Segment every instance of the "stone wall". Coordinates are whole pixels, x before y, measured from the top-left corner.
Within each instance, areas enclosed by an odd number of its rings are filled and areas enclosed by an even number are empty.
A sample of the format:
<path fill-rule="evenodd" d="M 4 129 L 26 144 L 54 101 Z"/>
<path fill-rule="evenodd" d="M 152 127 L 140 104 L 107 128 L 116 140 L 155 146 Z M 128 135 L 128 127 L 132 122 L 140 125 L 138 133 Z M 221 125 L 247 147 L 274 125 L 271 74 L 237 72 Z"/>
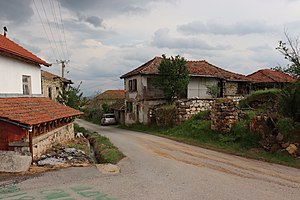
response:
<path fill-rule="evenodd" d="M 239 111 L 236 105 L 238 105 L 231 99 L 219 99 L 217 100 L 216 100 L 212 107 L 211 112 L 211 129 L 225 133 L 226 133 L 230 132 L 233 127 L 237 122 L 239 117 Z"/>
<path fill-rule="evenodd" d="M 190 100 L 181 101 L 179 100 L 175 102 L 176 107 L 175 124 L 178 125 L 182 124 L 184 121 L 199 113 L 200 112 L 211 110 L 212 106 L 215 101 L 214 99 L 188 99 Z"/>
<path fill-rule="evenodd" d="M 74 130 L 73 123 L 71 123 L 59 128 L 58 128 L 43 135 L 33 138 L 33 159 L 35 160 L 37 159 L 49 149 L 50 149 L 54 146 L 53 145 L 60 143 L 66 143 L 71 140 L 74 139 Z"/>

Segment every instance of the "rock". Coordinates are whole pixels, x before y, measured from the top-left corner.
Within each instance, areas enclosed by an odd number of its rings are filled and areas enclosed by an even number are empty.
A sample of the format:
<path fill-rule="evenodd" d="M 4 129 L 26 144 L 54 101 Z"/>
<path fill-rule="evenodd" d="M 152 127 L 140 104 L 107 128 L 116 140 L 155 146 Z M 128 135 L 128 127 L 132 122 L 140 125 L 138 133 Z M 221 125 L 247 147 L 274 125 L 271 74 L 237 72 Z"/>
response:
<path fill-rule="evenodd" d="M 109 164 L 97 164 L 96 166 L 99 171 L 104 174 L 113 174 L 120 173 L 120 168 L 119 166 L 108 163 Z"/>
<path fill-rule="evenodd" d="M 274 153 L 275 152 L 276 152 L 281 149 L 281 146 L 278 144 L 273 144 L 270 149 L 270 152 Z"/>
<path fill-rule="evenodd" d="M 278 133 L 276 137 L 277 142 L 278 141 L 282 141 L 284 137 L 281 133 Z"/>
<path fill-rule="evenodd" d="M 298 149 L 295 144 L 291 144 L 285 149 L 287 150 L 289 154 L 294 154 Z"/>
<path fill-rule="evenodd" d="M 65 148 L 64 151 L 68 153 L 76 153 L 77 151 L 77 149 L 75 148 Z"/>
<path fill-rule="evenodd" d="M 281 144 L 281 147 L 285 149 L 291 144 L 288 142 L 285 143 Z"/>
<path fill-rule="evenodd" d="M 37 162 L 39 166 L 50 165 L 56 165 L 63 164 L 66 162 L 61 158 L 47 158 L 43 160 L 41 160 Z"/>

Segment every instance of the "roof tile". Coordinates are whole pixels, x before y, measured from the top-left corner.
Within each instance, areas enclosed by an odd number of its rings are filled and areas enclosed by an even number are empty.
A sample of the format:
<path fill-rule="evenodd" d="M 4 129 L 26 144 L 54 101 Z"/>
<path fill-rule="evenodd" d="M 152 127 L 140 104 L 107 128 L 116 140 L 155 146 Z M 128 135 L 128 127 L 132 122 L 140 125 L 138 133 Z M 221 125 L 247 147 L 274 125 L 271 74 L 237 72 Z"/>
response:
<path fill-rule="evenodd" d="M 0 98 L 0 118 L 2 118 L 31 126 L 46 122 L 64 118 L 68 117 L 79 116 L 83 114 L 83 113 L 77 110 L 63 105 L 59 103 L 43 97 L 22 97 L 20 98 Z"/>
<path fill-rule="evenodd" d="M 201 61 L 187 61 L 187 65 L 189 72 L 190 76 L 198 76 L 213 77 L 234 81 L 249 81 L 249 80 L 246 76 L 228 71 L 213 65 L 204 60 L 199 60 Z M 159 72 L 158 68 L 162 60 L 162 58 L 160 57 L 156 57 L 151 60 L 147 62 L 139 67 L 121 76 L 121 78 L 125 78 L 131 76 L 141 74 L 158 74 Z"/>
<path fill-rule="evenodd" d="M 267 83 L 276 82 L 280 83 L 289 82 L 295 82 L 296 80 L 295 78 L 287 74 L 282 72 L 269 69 L 261 69 L 247 76 L 249 78 L 253 81 L 259 83 Z"/>
<path fill-rule="evenodd" d="M 14 55 L 22 58 L 33 62 L 39 64 L 41 64 L 46 66 L 50 66 L 52 65 L 43 60 L 38 57 L 22 47 L 16 43 L 4 36 L 0 34 L 0 51 Z"/>

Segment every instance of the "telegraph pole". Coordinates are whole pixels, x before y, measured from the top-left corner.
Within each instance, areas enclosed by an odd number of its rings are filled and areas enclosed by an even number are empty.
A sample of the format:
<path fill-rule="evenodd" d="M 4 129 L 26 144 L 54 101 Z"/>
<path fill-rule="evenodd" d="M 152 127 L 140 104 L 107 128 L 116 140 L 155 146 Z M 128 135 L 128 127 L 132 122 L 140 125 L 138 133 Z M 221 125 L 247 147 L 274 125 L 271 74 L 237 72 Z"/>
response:
<path fill-rule="evenodd" d="M 61 77 L 64 78 L 64 76 L 65 64 L 69 63 L 71 61 L 67 60 L 56 60 L 58 64 L 61 64 L 62 66 L 62 73 Z"/>

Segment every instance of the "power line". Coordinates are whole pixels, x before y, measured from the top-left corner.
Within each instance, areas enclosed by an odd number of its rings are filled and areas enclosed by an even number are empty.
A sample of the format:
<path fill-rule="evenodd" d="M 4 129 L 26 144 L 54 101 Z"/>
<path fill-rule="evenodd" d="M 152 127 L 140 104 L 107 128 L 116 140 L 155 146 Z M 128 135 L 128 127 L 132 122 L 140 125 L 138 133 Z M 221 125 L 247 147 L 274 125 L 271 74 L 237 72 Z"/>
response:
<path fill-rule="evenodd" d="M 58 52 L 58 47 L 53 33 L 50 22 L 48 18 L 48 16 L 45 9 L 43 1 L 41 0 L 42 7 L 47 21 L 50 31 L 50 32 L 52 36 L 52 38 L 55 44 L 57 51 L 58 54 L 59 56 L 60 61 L 62 59 L 60 54 Z"/>
<path fill-rule="evenodd" d="M 41 23 L 46 36 L 49 43 L 52 51 L 51 51 L 55 59 L 55 57 L 56 57 L 54 49 L 52 45 L 52 44 L 51 40 L 50 40 L 48 35 L 44 24 L 39 11 L 35 2 L 35 0 L 33 0 L 34 5 L 36 10 L 39 17 L 39 19 Z"/>
<path fill-rule="evenodd" d="M 67 57 L 68 60 L 70 60 L 69 54 L 70 56 L 68 49 L 68 47 L 65 34 L 63 21 L 62 20 L 61 7 L 59 2 L 57 1 L 56 0 L 59 10 L 58 8 L 59 11 L 62 29 L 63 34 L 64 38 L 65 45 Z"/>
<path fill-rule="evenodd" d="M 58 41 L 60 42 L 58 42 L 61 47 L 62 48 L 60 48 L 64 59 L 66 59 L 65 51 L 62 44 L 62 39 L 60 29 L 58 24 L 58 20 L 56 14 L 56 10 L 55 8 L 52 0 L 49 0 L 51 10 L 55 26 L 54 27 L 56 28 L 56 32 L 58 36 Z"/>

